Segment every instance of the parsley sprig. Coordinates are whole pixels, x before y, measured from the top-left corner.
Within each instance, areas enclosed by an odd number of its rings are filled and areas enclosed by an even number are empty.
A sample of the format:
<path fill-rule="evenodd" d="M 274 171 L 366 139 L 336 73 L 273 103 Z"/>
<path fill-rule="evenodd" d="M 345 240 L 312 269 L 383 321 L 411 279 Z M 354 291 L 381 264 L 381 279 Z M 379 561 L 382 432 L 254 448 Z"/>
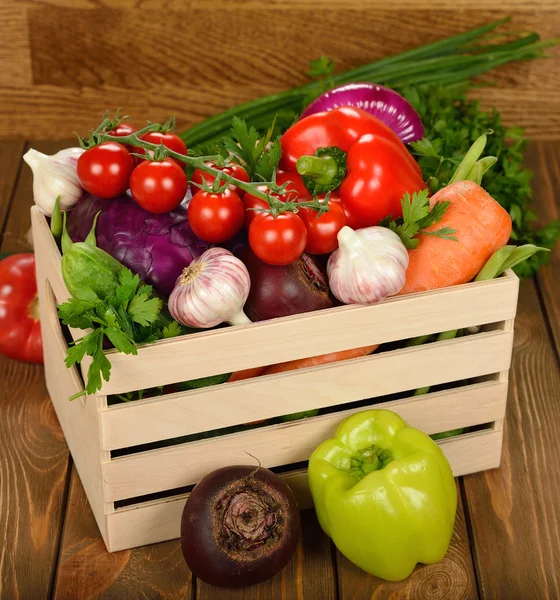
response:
<path fill-rule="evenodd" d="M 426 231 L 429 227 L 441 221 L 450 203 L 446 201 L 438 201 L 430 209 L 429 193 L 428 189 L 416 192 L 411 195 L 406 191 L 401 201 L 403 218 L 393 219 L 387 218 L 380 225 L 386 226 L 397 234 L 407 249 L 415 249 L 419 242 L 418 235 L 430 235 L 453 241 L 458 241 L 454 234 L 456 230 L 446 227 L 433 231 Z"/>
<path fill-rule="evenodd" d="M 74 328 L 93 330 L 69 346 L 65 362 L 68 368 L 81 362 L 86 355 L 93 358 L 88 370 L 85 392 L 91 394 L 100 389 L 103 380 L 109 381 L 111 365 L 103 350 L 105 337 L 118 350 L 126 354 L 137 354 L 138 345 L 148 343 L 160 338 L 173 337 L 181 333 L 181 326 L 175 321 L 162 326 L 160 316 L 162 305 L 162 300 L 154 296 L 151 286 L 142 284 L 138 275 L 133 275 L 129 269 L 124 269 L 120 275 L 119 284 L 113 294 L 101 299 L 81 299 L 73 297 L 57 307 L 59 316 L 64 324 Z M 71 398 L 80 396 L 82 392 Z"/>

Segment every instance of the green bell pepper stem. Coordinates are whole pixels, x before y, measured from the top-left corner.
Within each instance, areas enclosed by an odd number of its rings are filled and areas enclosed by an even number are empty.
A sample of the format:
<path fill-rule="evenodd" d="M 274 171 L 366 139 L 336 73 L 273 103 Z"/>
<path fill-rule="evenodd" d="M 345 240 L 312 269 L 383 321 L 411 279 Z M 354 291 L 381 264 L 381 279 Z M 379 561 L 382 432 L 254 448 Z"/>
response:
<path fill-rule="evenodd" d="M 310 177 L 314 179 L 316 183 L 323 185 L 330 185 L 337 175 L 339 170 L 338 163 L 333 157 L 328 155 L 320 156 L 309 156 L 305 155 L 298 158 L 296 166 L 297 170 L 300 175 Z"/>

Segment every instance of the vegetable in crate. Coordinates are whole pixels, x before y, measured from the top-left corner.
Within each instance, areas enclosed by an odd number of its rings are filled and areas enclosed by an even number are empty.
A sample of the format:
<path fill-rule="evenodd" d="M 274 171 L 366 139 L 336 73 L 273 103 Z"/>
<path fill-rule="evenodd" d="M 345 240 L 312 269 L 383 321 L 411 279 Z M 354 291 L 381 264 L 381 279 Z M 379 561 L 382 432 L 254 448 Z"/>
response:
<path fill-rule="evenodd" d="M 309 483 L 319 521 L 324 531 L 346 557 L 368 573 L 392 581 L 401 580 L 409 576 L 417 563 L 434 564 L 445 556 L 453 532 L 457 501 L 456 487 L 450 466 L 441 449 L 424 433 L 407 425 L 398 415 L 386 410 L 371 410 L 353 414 L 341 423 L 334 438 L 324 441 L 310 456 L 308 471 Z"/>
<path fill-rule="evenodd" d="M 12 254 L 0 261 L 0 353 L 10 358 L 35 363 L 43 363 L 43 349 L 40 324 L 36 277 L 35 272 L 35 256 L 31 253 Z"/>
<path fill-rule="evenodd" d="M 184 169 L 171 159 L 161 160 L 144 160 L 134 170 L 130 178 L 130 192 L 135 201 L 145 210 L 151 213 L 158 214 L 167 213 L 178 208 L 186 195 L 188 184 Z"/>
<path fill-rule="evenodd" d="M 68 348 L 66 362 L 68 368 L 81 362 L 86 355 L 91 356 L 92 361 L 88 370 L 85 391 L 75 395 L 90 394 L 101 388 L 102 380 L 109 381 L 111 364 L 104 352 L 105 336 L 119 351 L 129 354 L 137 354 L 137 345 L 181 334 L 180 326 L 162 313 L 162 300 L 153 296 L 151 286 L 143 285 L 138 277 L 108 254 L 95 246 L 95 225 L 84 242 L 72 243 L 64 228 L 62 238 L 62 272 L 65 283 L 72 296 L 69 300 L 57 307 L 60 318 L 65 325 L 75 328 L 92 330 Z"/>
<path fill-rule="evenodd" d="M 212 188 L 201 189 L 195 193 L 188 205 L 187 214 L 189 223 L 194 233 L 203 240 L 210 243 L 223 243 L 231 239 L 242 229 L 245 218 L 245 207 L 239 195 L 226 185 L 219 188 L 214 182 Z"/>
<path fill-rule="evenodd" d="M 126 192 L 134 166 L 134 159 L 124 145 L 114 142 L 105 142 L 87 149 L 78 159 L 77 172 L 81 186 L 88 192 L 104 199 L 114 198 Z"/>
<path fill-rule="evenodd" d="M 405 192 L 419 191 L 425 188 L 419 167 L 395 132 L 377 118 L 358 108 L 343 107 L 324 113 L 317 113 L 303 119 L 290 128 L 281 138 L 283 154 L 281 164 L 284 168 L 295 170 L 302 175 L 307 186 L 312 192 L 323 193 L 339 188 L 340 203 L 349 210 L 349 226 L 355 229 L 375 225 L 389 215 L 400 216 L 400 200 Z"/>
<path fill-rule="evenodd" d="M 328 111 L 345 106 L 350 106 L 362 109 L 378 118 L 392 129 L 399 137 L 403 143 L 409 143 L 424 138 L 424 128 L 420 117 L 409 101 L 392 89 L 377 84 L 364 82 L 345 84 L 331 89 L 325 92 L 311 103 L 307 107 L 300 116 L 301 119 L 318 112 Z"/>
<path fill-rule="evenodd" d="M 375 226 L 354 231 L 348 227 L 343 227 L 338 234 L 339 248 L 332 253 L 328 261 L 327 270 L 330 288 L 336 298 L 346 304 L 373 304 L 389 296 L 397 294 L 402 288 L 405 282 L 409 258 L 407 250 L 398 235 L 389 229 Z"/>
<path fill-rule="evenodd" d="M 55 203 L 58 197 L 61 210 L 67 210 L 73 207 L 84 194 L 78 177 L 76 168 L 79 157 L 85 152 L 82 148 L 68 148 L 50 156 L 46 155 L 33 149 L 28 150 L 23 157 L 24 161 L 31 167 L 33 174 L 33 193 L 34 201 L 44 214 L 50 217 L 53 213 Z"/>
<path fill-rule="evenodd" d="M 333 303 L 329 293 L 327 278 L 316 260 L 309 256 L 304 254 L 296 261 L 286 266 L 274 266 L 264 263 L 253 253 L 249 247 L 240 248 L 236 253 L 247 267 L 251 280 L 251 286 L 245 307 L 245 312 L 253 322 L 333 307 Z"/>
<path fill-rule="evenodd" d="M 234 325 L 250 323 L 243 310 L 251 284 L 249 274 L 245 265 L 229 251 L 223 248 L 210 248 L 188 266 L 178 279 L 176 285 L 169 298 L 169 309 L 172 316 L 181 324 L 197 328 L 210 328 L 224 322 Z"/>
<path fill-rule="evenodd" d="M 409 251 L 410 262 L 406 274 L 406 282 L 400 294 L 436 289 L 468 282 L 475 277 L 495 251 L 507 244 L 511 233 L 511 219 L 507 212 L 481 187 L 472 181 L 458 181 L 436 193 L 429 201 L 432 208 L 440 201 L 449 202 L 447 209 L 438 223 L 427 228 L 427 233 L 446 228 L 453 229 L 457 242 L 451 243 L 443 237 L 432 235 L 422 235 L 417 246 Z"/>
<path fill-rule="evenodd" d="M 190 228 L 185 211 L 178 209 L 164 215 L 154 215 L 141 208 L 130 196 L 126 195 L 107 201 L 87 194 L 68 215 L 68 232 L 73 241 L 83 241 L 91 228 L 95 214 L 100 213 L 97 224 L 96 233 L 98 246 L 134 272 L 146 283 L 154 286 L 156 291 L 166 296 L 170 294 L 176 281 L 183 269 L 208 248 L 208 244 L 197 237 Z"/>
<path fill-rule="evenodd" d="M 283 480 L 267 469 L 260 467 L 238 465 L 219 469 L 204 477 L 196 486 L 189 496 L 183 511 L 181 523 L 181 545 L 186 562 L 195 576 L 210 584 L 231 587 L 238 587 L 260 583 L 275 575 L 288 563 L 296 548 L 300 532 L 300 514 L 293 493 Z"/>

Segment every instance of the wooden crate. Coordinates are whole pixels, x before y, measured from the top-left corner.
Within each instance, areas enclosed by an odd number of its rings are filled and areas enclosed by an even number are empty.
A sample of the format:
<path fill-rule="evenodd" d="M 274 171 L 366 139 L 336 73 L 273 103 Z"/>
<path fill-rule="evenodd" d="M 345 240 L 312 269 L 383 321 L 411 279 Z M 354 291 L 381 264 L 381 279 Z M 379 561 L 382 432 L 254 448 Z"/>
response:
<path fill-rule="evenodd" d="M 266 467 L 279 468 L 305 508 L 311 505 L 304 466 L 314 448 L 333 433 L 343 418 L 358 409 L 346 405 L 371 398 L 367 404 L 394 410 L 410 424 L 432 434 L 463 427 L 480 426 L 478 430 L 439 441 L 457 476 L 499 466 L 519 280 L 510 272 L 498 279 L 391 299 L 374 306 L 347 306 L 160 341 L 140 349 L 136 357 L 109 351 L 113 374 L 99 393 L 69 403 L 68 398 L 84 388 L 79 370 L 63 365 L 67 346 L 54 306 L 69 297 L 59 269 L 61 257 L 43 215 L 33 207 L 32 217 L 48 389 L 99 527 L 109 552 L 179 537 L 180 516 L 189 488 L 212 470 L 224 465 L 253 463 L 252 454 Z M 449 341 L 383 352 L 350 361 L 120 404 L 108 404 L 109 395 L 372 344 L 393 342 L 427 334 L 482 324 L 481 332 Z M 329 414 L 254 428 L 191 442 L 179 438 L 317 408 L 332 408 Z M 417 387 L 451 384 L 444 390 L 417 397 L 411 395 Z M 399 399 L 378 399 L 400 393 Z M 74 339 L 82 332 L 70 331 Z"/>

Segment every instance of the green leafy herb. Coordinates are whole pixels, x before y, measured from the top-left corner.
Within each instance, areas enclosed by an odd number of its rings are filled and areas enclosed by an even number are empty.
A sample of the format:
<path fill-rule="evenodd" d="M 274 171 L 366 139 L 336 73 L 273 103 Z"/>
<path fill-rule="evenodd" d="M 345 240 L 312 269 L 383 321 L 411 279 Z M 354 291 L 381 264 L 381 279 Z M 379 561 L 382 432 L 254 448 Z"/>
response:
<path fill-rule="evenodd" d="M 542 228 L 535 228 L 536 215 L 531 208 L 532 193 L 530 184 L 532 172 L 524 167 L 524 153 L 527 143 L 521 128 L 503 126 L 499 111 L 486 112 L 480 109 L 480 102 L 473 100 L 467 100 L 462 89 L 439 86 L 417 86 L 400 89 L 422 117 L 426 138 L 411 145 L 417 157 L 425 178 L 429 180 L 430 189 L 434 192 L 446 185 L 473 142 L 486 131 L 492 130 L 493 134 L 488 137 L 485 154 L 497 157 L 496 163 L 488 171 L 489 163 L 483 159 L 479 160 L 481 174 L 484 174 L 484 187 L 510 214 L 513 224 L 511 239 L 516 245 L 531 245 L 551 249 L 560 237 L 560 220 L 555 220 Z M 548 263 L 548 252 L 537 252 L 528 259 L 516 265 L 514 269 L 519 276 L 533 276 L 541 265 Z"/>
<path fill-rule="evenodd" d="M 270 181 L 278 165 L 281 155 L 281 149 L 279 137 L 272 141 L 275 124 L 274 120 L 265 134 L 261 136 L 253 126 L 249 127 L 246 122 L 235 116 L 232 121 L 231 137 L 225 137 L 222 142 L 225 149 L 233 156 L 237 157 L 246 169 L 252 180 Z"/>
<path fill-rule="evenodd" d="M 447 227 L 435 231 L 427 232 L 427 228 L 441 221 L 450 202 L 445 201 L 438 201 L 430 210 L 429 193 L 427 189 L 422 191 L 413 193 L 411 198 L 409 192 L 405 193 L 401 202 L 403 217 L 398 219 L 386 221 L 384 224 L 397 234 L 407 249 L 411 249 L 416 248 L 419 242 L 418 235 L 431 235 L 454 241 L 457 239 L 453 235 L 456 231 Z"/>
<path fill-rule="evenodd" d="M 88 355 L 92 358 L 87 377 L 86 391 L 89 395 L 101 388 L 102 380 L 109 381 L 111 365 L 103 350 L 103 341 L 105 337 L 121 352 L 128 354 L 137 354 L 137 346 L 164 337 L 178 335 L 182 332 L 180 324 L 171 322 L 161 329 L 156 325 L 161 316 L 162 302 L 160 298 L 154 297 L 151 286 L 143 285 L 138 275 L 133 275 L 128 269 L 124 269 L 120 277 L 120 284 L 113 293 L 102 300 L 98 299 L 86 300 L 71 298 L 66 302 L 58 306 L 58 313 L 63 323 L 68 326 L 91 331 L 68 348 L 66 362 L 67 368 L 79 363 Z"/>

